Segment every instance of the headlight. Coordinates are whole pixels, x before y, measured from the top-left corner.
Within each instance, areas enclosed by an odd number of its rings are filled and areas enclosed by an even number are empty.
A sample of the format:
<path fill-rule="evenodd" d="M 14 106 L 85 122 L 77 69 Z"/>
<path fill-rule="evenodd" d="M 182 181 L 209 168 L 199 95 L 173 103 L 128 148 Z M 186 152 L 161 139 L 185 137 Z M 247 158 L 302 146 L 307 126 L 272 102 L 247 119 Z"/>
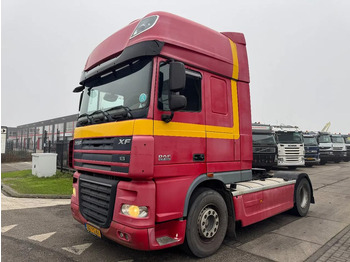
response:
<path fill-rule="evenodd" d="M 140 206 L 125 204 L 123 204 L 121 208 L 121 212 L 122 214 L 136 218 L 144 218 L 148 216 L 148 208 L 145 206 Z"/>

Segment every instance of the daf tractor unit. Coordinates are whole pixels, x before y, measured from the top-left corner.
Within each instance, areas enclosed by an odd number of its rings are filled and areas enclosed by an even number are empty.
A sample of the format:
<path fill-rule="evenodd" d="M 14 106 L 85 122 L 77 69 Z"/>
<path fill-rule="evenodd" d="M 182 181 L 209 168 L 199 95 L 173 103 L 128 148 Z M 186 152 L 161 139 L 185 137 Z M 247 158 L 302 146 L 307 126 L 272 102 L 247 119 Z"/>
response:
<path fill-rule="evenodd" d="M 308 175 L 304 173 L 276 172 L 273 177 L 260 170 L 252 169 L 252 131 L 249 84 L 250 79 L 244 34 L 231 32 L 220 33 L 186 19 L 164 12 L 155 12 L 129 24 L 105 40 L 94 49 L 87 60 L 79 85 L 73 91 L 81 94 L 79 114 L 73 140 L 70 144 L 69 164 L 76 170 L 73 177 L 73 193 L 71 199 L 71 209 L 73 217 L 85 226 L 86 230 L 99 238 L 105 237 L 130 248 L 141 250 L 156 250 L 181 245 L 196 257 L 206 257 L 216 252 L 221 245 L 226 235 L 234 237 L 236 222 L 246 226 L 290 209 L 300 216 L 305 216 L 314 200 L 312 186 Z M 301 134 L 295 133 L 291 144 L 302 151 Z"/>
<path fill-rule="evenodd" d="M 275 135 L 270 125 L 266 125 L 255 123 L 252 126 L 252 130 L 253 152 L 253 162 L 252 164 L 253 168 L 264 168 L 268 170 L 273 167 L 277 166 L 277 144 L 275 139 Z"/>
<path fill-rule="evenodd" d="M 305 158 L 304 156 L 305 162 L 305 166 L 307 166 L 311 167 L 320 163 L 320 151 L 319 146 L 317 141 L 317 137 L 315 133 L 303 133 L 304 146 L 305 150 Z"/>
<path fill-rule="evenodd" d="M 334 160 L 333 145 L 331 138 L 331 135 L 327 132 L 318 132 L 317 136 L 317 140 L 319 145 L 320 151 L 320 164 L 323 165 L 327 163 L 328 161 L 332 161 Z"/>
<path fill-rule="evenodd" d="M 304 148 L 302 132 L 300 131 L 298 127 L 294 126 L 286 125 L 282 125 L 278 126 L 272 126 L 275 133 L 277 143 L 278 151 L 278 166 L 283 167 L 287 167 L 290 169 L 295 169 L 299 166 L 304 166 L 305 162 L 304 158 L 305 152 Z"/>
<path fill-rule="evenodd" d="M 346 159 L 347 155 L 347 150 L 346 145 L 342 136 L 343 135 L 338 134 L 334 134 L 330 136 L 333 144 L 333 151 L 334 161 L 335 163 L 339 163 L 341 161 Z"/>

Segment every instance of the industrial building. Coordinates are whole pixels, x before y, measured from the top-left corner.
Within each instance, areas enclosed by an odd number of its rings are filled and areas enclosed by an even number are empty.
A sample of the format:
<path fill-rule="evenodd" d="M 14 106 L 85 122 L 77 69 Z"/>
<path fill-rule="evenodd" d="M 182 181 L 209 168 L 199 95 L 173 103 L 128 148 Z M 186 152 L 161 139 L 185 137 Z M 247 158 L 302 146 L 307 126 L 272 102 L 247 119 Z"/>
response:
<path fill-rule="evenodd" d="M 1 127 L 7 129 L 6 136 L 6 148 L 12 150 L 23 150 L 33 152 L 42 152 L 55 151 L 56 145 L 58 141 L 68 141 L 72 139 L 76 125 L 78 114 L 66 116 L 33 123 L 22 125 L 15 127 Z"/>

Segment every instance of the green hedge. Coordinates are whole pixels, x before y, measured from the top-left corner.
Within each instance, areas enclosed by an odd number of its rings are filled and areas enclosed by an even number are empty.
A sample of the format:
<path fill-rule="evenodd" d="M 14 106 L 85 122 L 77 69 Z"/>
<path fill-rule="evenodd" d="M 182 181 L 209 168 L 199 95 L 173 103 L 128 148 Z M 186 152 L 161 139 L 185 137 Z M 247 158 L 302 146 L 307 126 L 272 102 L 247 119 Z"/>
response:
<path fill-rule="evenodd" d="M 33 161 L 32 160 L 31 152 L 23 151 L 9 151 L 4 154 L 1 154 L 1 159 L 2 163 L 19 162 Z"/>

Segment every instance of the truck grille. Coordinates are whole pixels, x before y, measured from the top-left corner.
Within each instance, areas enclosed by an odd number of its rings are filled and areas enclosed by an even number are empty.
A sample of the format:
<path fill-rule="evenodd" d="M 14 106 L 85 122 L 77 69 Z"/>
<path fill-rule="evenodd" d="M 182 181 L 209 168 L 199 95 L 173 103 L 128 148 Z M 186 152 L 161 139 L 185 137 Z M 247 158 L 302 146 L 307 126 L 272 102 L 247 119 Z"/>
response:
<path fill-rule="evenodd" d="M 254 153 L 253 156 L 253 165 L 254 167 L 265 166 L 272 166 L 276 164 L 276 155 L 274 154 L 262 154 Z"/>
<path fill-rule="evenodd" d="M 111 220 L 112 220 L 117 186 L 119 180 L 113 180 L 81 174 L 79 180 L 79 201 L 80 211 L 84 218 L 100 227 L 105 228 L 109 227 Z"/>
<path fill-rule="evenodd" d="M 74 145 L 74 168 L 78 170 L 109 175 L 115 175 L 115 176 L 128 174 L 129 170 L 130 156 L 132 140 L 132 137 L 113 137 L 111 138 L 102 138 L 80 139 L 75 140 Z"/>
<path fill-rule="evenodd" d="M 275 153 L 276 151 L 275 147 L 261 147 L 253 146 L 253 153 Z"/>
<path fill-rule="evenodd" d="M 299 155 L 300 153 L 300 149 L 295 147 L 286 147 L 285 150 L 285 154 L 288 155 Z"/>
<path fill-rule="evenodd" d="M 342 151 L 343 148 L 341 147 L 333 147 L 333 150 L 338 151 Z"/>
<path fill-rule="evenodd" d="M 286 156 L 286 161 L 293 162 L 299 162 L 300 160 L 298 156 Z"/>

